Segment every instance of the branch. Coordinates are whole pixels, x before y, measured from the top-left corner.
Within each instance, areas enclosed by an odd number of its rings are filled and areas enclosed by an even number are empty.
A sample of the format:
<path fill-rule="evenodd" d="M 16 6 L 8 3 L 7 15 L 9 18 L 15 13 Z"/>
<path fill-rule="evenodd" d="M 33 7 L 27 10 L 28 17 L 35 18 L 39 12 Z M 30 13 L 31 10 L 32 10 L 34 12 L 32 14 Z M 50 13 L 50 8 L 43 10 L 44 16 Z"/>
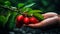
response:
<path fill-rule="evenodd" d="M 11 9 L 11 8 L 4 6 L 0 4 L 0 7 L 6 9 L 13 11 L 16 11 Z"/>
<path fill-rule="evenodd" d="M 13 10 L 13 9 L 6 6 L 4 6 L 0 4 L 0 7 L 6 9 L 16 12 L 22 14 L 20 11 L 22 10 L 19 9 Z"/>

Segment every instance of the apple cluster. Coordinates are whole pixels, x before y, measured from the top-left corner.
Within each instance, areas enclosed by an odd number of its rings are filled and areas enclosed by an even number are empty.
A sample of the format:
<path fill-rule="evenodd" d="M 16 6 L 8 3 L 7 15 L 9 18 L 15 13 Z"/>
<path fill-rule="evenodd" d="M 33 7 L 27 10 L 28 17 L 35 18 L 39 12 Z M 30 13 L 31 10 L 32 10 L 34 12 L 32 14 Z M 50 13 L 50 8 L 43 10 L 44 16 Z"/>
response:
<path fill-rule="evenodd" d="M 23 24 L 29 25 L 27 24 L 35 24 L 39 22 L 39 20 L 33 16 L 33 15 L 29 17 L 25 15 L 18 15 L 16 19 L 17 23 L 16 21 L 16 27 L 20 28 Z"/>

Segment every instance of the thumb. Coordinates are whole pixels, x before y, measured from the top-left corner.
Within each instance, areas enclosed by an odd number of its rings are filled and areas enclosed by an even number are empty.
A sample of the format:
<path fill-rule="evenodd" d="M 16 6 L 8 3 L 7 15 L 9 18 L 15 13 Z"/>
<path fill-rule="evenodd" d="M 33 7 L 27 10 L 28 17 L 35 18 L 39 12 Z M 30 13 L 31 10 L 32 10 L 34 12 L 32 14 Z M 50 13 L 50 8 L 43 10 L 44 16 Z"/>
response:
<path fill-rule="evenodd" d="M 26 25 L 29 26 L 33 27 L 33 26 L 36 24 L 28 24 L 30 25 Z"/>

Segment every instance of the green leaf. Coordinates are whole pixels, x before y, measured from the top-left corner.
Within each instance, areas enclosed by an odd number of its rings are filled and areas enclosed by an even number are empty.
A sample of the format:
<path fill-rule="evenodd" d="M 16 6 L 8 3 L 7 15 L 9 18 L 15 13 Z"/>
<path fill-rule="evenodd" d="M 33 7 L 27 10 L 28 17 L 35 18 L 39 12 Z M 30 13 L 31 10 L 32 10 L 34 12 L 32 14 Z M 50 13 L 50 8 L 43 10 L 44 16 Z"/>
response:
<path fill-rule="evenodd" d="M 9 10 L 7 13 L 7 17 L 6 15 L 3 25 L 3 27 L 4 27 L 8 20 L 11 14 L 11 12 Z"/>
<path fill-rule="evenodd" d="M 11 16 L 10 17 L 8 23 L 9 21 L 9 28 L 10 30 L 14 28 L 15 26 L 15 19 L 17 18 L 15 18 L 17 14 L 16 12 L 12 12 Z"/>
<path fill-rule="evenodd" d="M 39 20 L 42 21 L 40 20 L 44 20 L 44 16 L 43 18 L 42 14 L 36 13 L 32 14 Z"/>
<path fill-rule="evenodd" d="M 31 3 L 31 4 L 25 6 L 24 8 L 28 8 L 34 5 L 35 5 L 35 3 Z"/>
<path fill-rule="evenodd" d="M 24 12 L 28 12 L 33 10 L 30 8 L 22 8 L 23 9 L 20 11 Z"/>
<path fill-rule="evenodd" d="M 28 15 L 30 15 L 34 13 L 39 13 L 43 11 L 37 10 L 32 10 L 28 12 Z"/>
<path fill-rule="evenodd" d="M 24 6 L 24 3 L 18 3 L 17 7 L 20 8 Z"/>
<path fill-rule="evenodd" d="M 17 10 L 17 7 L 10 6 L 12 7 L 9 9 L 16 10 Z"/>
<path fill-rule="evenodd" d="M 11 6 L 11 3 L 8 1 L 6 1 L 4 2 L 5 6 Z"/>
<path fill-rule="evenodd" d="M 7 22 L 10 15 L 10 13 L 9 11 L 6 17 L 2 15 L 0 15 L 0 23 L 3 28 Z"/>
<path fill-rule="evenodd" d="M 38 10 L 32 10 L 28 12 L 31 13 L 39 13 L 43 11 Z"/>
<path fill-rule="evenodd" d="M 2 15 L 0 15 L 0 24 L 3 24 L 5 21 L 5 17 Z"/>

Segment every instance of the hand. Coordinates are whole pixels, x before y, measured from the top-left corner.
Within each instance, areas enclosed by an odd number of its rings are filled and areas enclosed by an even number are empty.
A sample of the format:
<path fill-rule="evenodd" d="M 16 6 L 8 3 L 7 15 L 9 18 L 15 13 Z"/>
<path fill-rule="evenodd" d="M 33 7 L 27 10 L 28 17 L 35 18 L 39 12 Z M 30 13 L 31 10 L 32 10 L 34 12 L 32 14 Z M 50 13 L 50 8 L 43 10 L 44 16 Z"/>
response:
<path fill-rule="evenodd" d="M 53 16 L 55 17 L 48 18 L 38 23 L 34 24 L 25 25 L 33 28 L 37 28 L 46 26 L 56 23 L 58 20 L 58 16 Z"/>
<path fill-rule="evenodd" d="M 50 25 L 51 25 L 58 22 L 59 21 L 58 14 L 53 12 L 50 12 L 46 13 L 41 15 L 43 15 L 45 19 L 42 21 L 38 23 L 34 24 L 29 24 L 25 26 L 28 26 L 34 28 L 44 27 Z"/>

